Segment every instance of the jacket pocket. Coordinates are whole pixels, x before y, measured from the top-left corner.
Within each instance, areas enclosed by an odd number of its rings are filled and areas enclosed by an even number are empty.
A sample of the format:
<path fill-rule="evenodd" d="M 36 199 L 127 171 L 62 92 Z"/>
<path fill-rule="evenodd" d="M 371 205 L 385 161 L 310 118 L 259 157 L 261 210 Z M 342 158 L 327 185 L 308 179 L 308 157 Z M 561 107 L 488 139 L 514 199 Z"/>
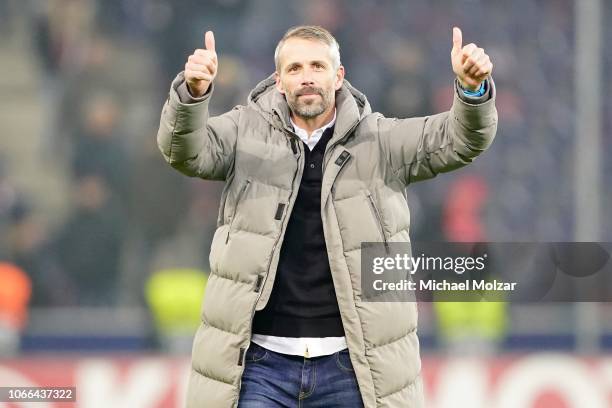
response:
<path fill-rule="evenodd" d="M 377 224 L 379 228 L 382 239 L 385 247 L 388 252 L 388 247 L 389 247 L 386 235 L 383 226 L 381 214 L 379 210 L 371 193 L 367 190 L 367 196 Z"/>
<path fill-rule="evenodd" d="M 251 183 L 251 182 L 250 178 L 247 178 L 237 197 L 236 202 L 232 216 L 230 220 L 230 224 L 229 225 L 225 243 L 227 244 L 228 243 L 233 224 L 238 210 L 238 206 L 239 206 L 245 194 Z"/>

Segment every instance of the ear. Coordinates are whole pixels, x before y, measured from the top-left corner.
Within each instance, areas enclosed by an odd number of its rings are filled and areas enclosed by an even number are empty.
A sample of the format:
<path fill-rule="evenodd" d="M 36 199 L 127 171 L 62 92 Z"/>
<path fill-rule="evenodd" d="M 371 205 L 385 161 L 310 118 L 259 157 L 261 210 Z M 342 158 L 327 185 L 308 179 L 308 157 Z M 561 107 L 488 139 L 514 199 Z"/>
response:
<path fill-rule="evenodd" d="M 339 90 L 342 86 L 345 75 L 345 70 L 344 68 L 341 64 L 336 73 L 335 84 L 334 83 L 335 90 Z"/>
<path fill-rule="evenodd" d="M 275 71 L 275 85 L 277 89 L 280 93 L 284 95 L 285 93 L 284 88 L 283 90 L 280 78 L 280 74 L 277 72 L 279 71 Z"/>

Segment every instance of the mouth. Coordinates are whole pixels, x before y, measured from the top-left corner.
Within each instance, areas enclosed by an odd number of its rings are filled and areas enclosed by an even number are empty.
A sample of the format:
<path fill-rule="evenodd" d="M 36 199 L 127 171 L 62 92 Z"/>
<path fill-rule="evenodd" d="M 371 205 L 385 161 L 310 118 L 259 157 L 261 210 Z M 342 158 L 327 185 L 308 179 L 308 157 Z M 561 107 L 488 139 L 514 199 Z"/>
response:
<path fill-rule="evenodd" d="M 310 93 L 303 93 L 299 95 L 298 94 L 298 98 L 305 99 L 307 100 L 314 99 L 318 96 L 319 97 L 321 97 L 321 95 L 315 92 L 313 93 L 308 92 Z"/>
<path fill-rule="evenodd" d="M 303 96 L 316 96 L 322 94 L 315 88 L 307 88 L 309 87 L 302 89 L 301 91 L 297 93 L 298 97 Z"/>

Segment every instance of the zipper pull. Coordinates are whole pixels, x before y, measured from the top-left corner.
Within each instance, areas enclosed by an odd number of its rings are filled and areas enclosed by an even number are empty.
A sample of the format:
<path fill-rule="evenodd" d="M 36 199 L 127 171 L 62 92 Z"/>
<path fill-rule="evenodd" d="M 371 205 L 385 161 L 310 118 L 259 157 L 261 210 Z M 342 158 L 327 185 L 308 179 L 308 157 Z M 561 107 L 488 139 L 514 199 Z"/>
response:
<path fill-rule="evenodd" d="M 291 135 L 290 137 L 291 147 L 294 155 L 297 155 L 298 151 L 296 143 L 296 141 Z"/>
<path fill-rule="evenodd" d="M 256 281 L 254 290 L 255 292 L 259 292 L 260 291 L 263 280 L 263 277 L 260 275 L 258 275 Z"/>

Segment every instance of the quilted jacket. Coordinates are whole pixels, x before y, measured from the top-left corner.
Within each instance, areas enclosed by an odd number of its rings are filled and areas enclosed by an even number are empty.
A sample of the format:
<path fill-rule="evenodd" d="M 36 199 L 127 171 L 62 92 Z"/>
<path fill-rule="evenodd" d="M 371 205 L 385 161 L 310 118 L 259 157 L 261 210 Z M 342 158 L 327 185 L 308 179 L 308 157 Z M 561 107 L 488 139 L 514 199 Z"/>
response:
<path fill-rule="evenodd" d="M 325 150 L 321 196 L 321 215 L 332 276 L 350 356 L 365 408 L 388 407 L 415 408 L 424 406 L 417 328 L 417 305 L 412 302 L 367 302 L 361 298 L 361 243 L 366 241 L 409 242 L 410 219 L 405 190 L 407 184 L 435 177 L 439 173 L 451 171 L 468 164 L 491 144 L 497 129 L 497 112 L 495 106 L 495 85 L 489 76 L 488 100 L 472 104 L 462 97 L 455 78 L 453 103 L 450 111 L 428 116 L 399 119 L 372 112 L 366 97 L 346 81 L 336 93 L 337 116 L 334 133 Z M 192 353 L 192 369 L 188 387 L 187 406 L 191 408 L 229 408 L 238 405 L 245 352 L 250 343 L 252 322 L 255 311 L 263 309 L 271 294 L 284 233 L 295 201 L 304 167 L 304 145 L 294 133 L 289 118 L 289 109 L 284 96 L 275 89 L 273 75 L 262 81 L 251 91 L 247 103 L 217 117 L 209 117 L 208 108 L 214 86 L 200 100 L 183 103 L 177 91 L 185 79 L 182 72 L 172 83 L 168 99 L 163 107 L 157 141 L 164 158 L 172 167 L 189 176 L 210 180 L 221 180 L 225 183 L 209 258 L 211 267 L 201 312 L 201 324 L 195 336 Z"/>

